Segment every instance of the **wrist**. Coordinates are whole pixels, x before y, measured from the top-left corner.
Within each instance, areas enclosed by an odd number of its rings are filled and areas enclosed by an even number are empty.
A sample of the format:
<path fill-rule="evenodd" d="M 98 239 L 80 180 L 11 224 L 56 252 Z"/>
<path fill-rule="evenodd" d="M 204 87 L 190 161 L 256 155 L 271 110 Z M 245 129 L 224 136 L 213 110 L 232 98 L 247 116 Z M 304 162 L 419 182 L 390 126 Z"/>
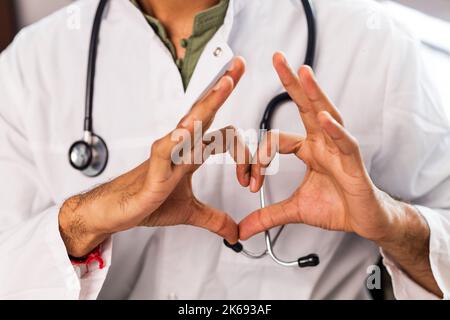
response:
<path fill-rule="evenodd" d="M 67 200 L 60 209 L 59 216 L 59 227 L 62 238 L 66 246 L 67 251 L 69 255 L 76 258 L 80 258 L 86 256 L 103 242 L 106 240 L 109 235 L 94 229 L 88 218 L 90 214 L 87 206 L 81 204 L 82 202 L 81 196 L 76 196 Z"/>
<path fill-rule="evenodd" d="M 413 205 L 394 199 L 392 197 L 386 196 L 390 198 L 384 202 L 384 210 L 386 210 L 388 217 L 384 235 L 374 242 L 388 253 L 414 247 L 419 250 L 416 252 L 423 252 L 428 255 L 428 248 L 430 232 L 427 222 L 420 213 Z"/>
<path fill-rule="evenodd" d="M 393 217 L 392 221 L 387 229 L 386 237 L 375 241 L 377 244 L 391 260 L 395 261 L 396 265 L 414 281 L 424 288 L 442 298 L 442 293 L 435 279 L 431 268 L 430 257 L 430 238 L 431 232 L 427 222 L 417 208 L 412 205 L 392 199 L 396 204 L 395 209 L 391 213 Z"/>

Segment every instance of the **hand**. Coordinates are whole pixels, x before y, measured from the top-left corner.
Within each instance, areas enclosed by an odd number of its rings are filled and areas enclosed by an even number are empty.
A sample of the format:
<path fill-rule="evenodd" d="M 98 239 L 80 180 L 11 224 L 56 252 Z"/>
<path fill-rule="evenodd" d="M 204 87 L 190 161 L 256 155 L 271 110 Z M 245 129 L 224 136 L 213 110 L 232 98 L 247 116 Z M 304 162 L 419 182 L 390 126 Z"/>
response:
<path fill-rule="evenodd" d="M 364 238 L 376 242 L 390 258 L 394 259 L 400 268 L 422 287 L 440 297 L 444 296 L 433 275 L 429 258 L 430 230 L 426 221 L 414 206 L 394 199 L 377 188 L 372 182 L 365 168 L 357 141 L 345 128 L 339 112 L 318 85 L 310 67 L 303 66 L 296 75 L 289 66 L 282 54 L 278 53 L 274 56 L 274 65 L 281 81 L 298 108 L 306 130 L 306 137 L 291 134 L 271 132 L 261 143 L 256 153 L 256 162 L 251 169 L 251 192 L 258 192 L 264 181 L 263 171 L 270 163 L 276 153 L 285 154 L 294 154 L 307 165 L 307 171 L 303 181 L 291 197 L 277 204 L 255 211 L 240 222 L 239 227 L 240 239 L 245 240 L 258 233 L 282 225 L 293 223 L 301 223 L 329 230 L 353 232 Z M 277 134 L 280 142 L 275 146 L 271 146 L 272 136 Z"/>
<path fill-rule="evenodd" d="M 150 158 L 138 167 L 109 183 L 103 185 L 85 194 L 73 197 L 66 202 L 60 212 L 60 229 L 68 251 L 73 257 L 82 257 L 90 252 L 111 234 L 130 229 L 137 226 L 169 226 L 185 224 L 203 228 L 213 232 L 235 244 L 238 239 L 238 226 L 228 214 L 204 204 L 197 200 L 192 190 L 192 175 L 206 159 L 201 155 L 199 165 L 192 161 L 174 164 L 173 159 L 174 152 L 180 151 L 179 145 L 192 145 L 186 158 L 193 160 L 195 150 L 205 151 L 209 142 L 204 139 L 205 131 L 210 127 L 217 112 L 232 92 L 244 73 L 245 65 L 241 58 L 236 58 L 227 74 L 220 79 L 215 87 L 200 101 L 192 109 L 182 120 L 175 130 L 153 144 Z M 237 164 L 237 178 L 243 186 L 249 186 L 249 151 L 237 135 L 232 135 L 235 143 L 231 154 L 237 158 L 239 148 L 243 149 L 247 164 Z M 202 124 L 201 132 L 195 132 L 194 121 Z M 181 141 L 173 139 L 175 133 L 182 133 Z M 227 152 L 225 148 L 214 152 Z M 222 146 L 231 145 L 226 140 Z M 200 139 L 194 138 L 200 133 Z"/>
<path fill-rule="evenodd" d="M 339 112 L 319 87 L 310 68 L 303 66 L 296 75 L 292 70 L 283 55 L 279 53 L 274 56 L 274 65 L 281 81 L 298 108 L 306 130 L 306 137 L 279 132 L 279 145 L 274 147 L 269 142 L 274 140 L 270 136 L 278 133 L 271 132 L 261 144 L 257 152 L 257 160 L 251 171 L 251 192 L 258 192 L 264 181 L 262 170 L 269 165 L 276 151 L 282 154 L 294 154 L 306 164 L 307 170 L 304 180 L 292 196 L 282 202 L 254 212 L 240 222 L 240 238 L 245 240 L 257 233 L 270 229 L 276 226 L 293 223 L 302 223 L 330 230 L 354 232 L 365 238 L 376 241 L 386 238 L 392 231 L 392 222 L 397 218 L 396 214 L 401 211 L 396 202 L 375 187 L 368 175 L 363 162 L 357 142 L 345 128 Z M 263 161 L 263 151 L 272 155 L 267 161 Z"/>

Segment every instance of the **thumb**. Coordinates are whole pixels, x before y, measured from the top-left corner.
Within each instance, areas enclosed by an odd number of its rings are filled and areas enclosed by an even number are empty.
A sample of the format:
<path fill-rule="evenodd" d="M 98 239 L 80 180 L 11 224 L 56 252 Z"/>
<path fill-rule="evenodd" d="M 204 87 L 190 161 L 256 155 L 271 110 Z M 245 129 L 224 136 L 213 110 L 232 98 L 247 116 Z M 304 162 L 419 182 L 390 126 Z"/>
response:
<path fill-rule="evenodd" d="M 199 204 L 200 206 L 196 213 L 192 215 L 187 224 L 194 226 L 202 228 L 214 233 L 218 235 L 226 240 L 230 243 L 234 244 L 238 242 L 239 237 L 238 232 L 239 231 L 237 223 L 226 213 L 222 211 L 208 206 L 203 204 Z"/>
<path fill-rule="evenodd" d="M 289 199 L 288 199 L 278 203 L 255 211 L 242 220 L 239 224 L 239 236 L 241 240 L 246 240 L 259 233 L 270 230 L 275 227 L 292 223 L 300 223 L 297 213 L 296 205 Z"/>

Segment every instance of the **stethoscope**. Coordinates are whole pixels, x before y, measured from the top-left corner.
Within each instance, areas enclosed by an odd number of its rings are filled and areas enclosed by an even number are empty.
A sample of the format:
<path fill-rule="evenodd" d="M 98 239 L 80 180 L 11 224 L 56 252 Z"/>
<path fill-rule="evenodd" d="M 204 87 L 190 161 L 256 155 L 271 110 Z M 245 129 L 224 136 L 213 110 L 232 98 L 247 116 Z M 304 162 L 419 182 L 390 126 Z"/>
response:
<path fill-rule="evenodd" d="M 107 146 L 105 142 L 99 135 L 95 134 L 93 126 L 93 103 L 95 84 L 95 77 L 97 56 L 99 35 L 104 11 L 109 0 L 100 0 L 95 16 L 91 34 L 88 61 L 85 101 L 84 134 L 84 138 L 72 144 L 69 151 L 69 160 L 72 167 L 88 177 L 96 177 L 103 173 L 107 166 L 109 154 Z M 294 266 L 302 268 L 307 267 L 313 267 L 319 265 L 319 258 L 317 254 L 311 254 L 300 258 L 294 261 L 283 261 L 276 256 L 273 249 L 285 227 L 281 226 L 272 241 L 271 231 L 265 231 L 265 236 L 266 250 L 261 253 L 255 253 L 245 249 L 239 241 L 237 244 L 232 245 L 224 241 L 225 245 L 234 251 L 252 259 L 261 259 L 268 255 L 277 263 L 283 266 L 290 267 Z M 308 41 L 304 65 L 314 66 L 316 46 L 316 19 L 311 0 L 301 0 L 305 12 L 308 29 Z M 282 93 L 273 98 L 267 106 L 260 124 L 260 131 L 265 132 L 271 129 L 271 121 L 276 110 L 284 103 L 292 101 L 288 93 Z M 266 207 L 265 186 L 263 185 L 260 192 L 260 204 L 261 208 Z"/>
<path fill-rule="evenodd" d="M 298 267 L 302 268 L 319 266 L 320 260 L 318 254 L 311 254 L 299 258 L 293 261 L 285 261 L 277 257 L 273 249 L 286 226 L 281 226 L 273 239 L 270 231 L 265 231 L 265 236 L 266 250 L 260 253 L 255 253 L 245 249 L 240 242 L 233 245 L 224 240 L 225 245 L 237 253 L 240 253 L 249 258 L 254 259 L 261 259 L 268 255 L 279 265 L 287 267 Z M 312 5 L 311 0 L 302 0 L 308 27 L 308 41 L 305 61 L 304 64 L 314 67 L 317 36 L 315 13 Z M 264 133 L 271 129 L 271 121 L 277 109 L 283 104 L 292 100 L 290 96 L 285 92 L 273 98 L 267 106 L 260 124 L 260 141 Z M 259 193 L 260 207 L 266 208 L 266 189 L 264 183 Z"/>

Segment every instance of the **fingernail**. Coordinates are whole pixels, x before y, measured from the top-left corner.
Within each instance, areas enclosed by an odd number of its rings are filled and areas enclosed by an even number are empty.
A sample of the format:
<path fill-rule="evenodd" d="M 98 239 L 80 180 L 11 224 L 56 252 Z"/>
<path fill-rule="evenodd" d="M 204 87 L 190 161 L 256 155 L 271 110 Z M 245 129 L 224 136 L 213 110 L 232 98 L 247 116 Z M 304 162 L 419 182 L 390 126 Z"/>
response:
<path fill-rule="evenodd" d="M 256 180 L 253 176 L 251 179 L 250 186 L 251 191 L 254 191 L 252 192 L 256 191 L 257 186 L 256 184 Z"/>
<path fill-rule="evenodd" d="M 305 66 L 306 69 L 313 79 L 315 79 L 315 74 L 312 68 L 310 67 L 312 66 L 306 65 Z"/>
<path fill-rule="evenodd" d="M 246 182 L 250 180 L 250 173 L 247 172 L 244 177 Z"/>
<path fill-rule="evenodd" d="M 235 60 L 232 60 L 229 65 L 227 70 L 228 72 L 232 72 L 234 70 L 235 66 Z"/>
<path fill-rule="evenodd" d="M 287 60 L 284 54 L 285 53 L 279 52 L 279 54 L 281 57 L 281 62 L 285 64 L 287 64 Z"/>
<path fill-rule="evenodd" d="M 222 87 L 223 83 L 223 79 L 224 78 L 220 79 L 218 83 L 214 86 L 213 90 L 214 92 L 219 91 Z"/>

